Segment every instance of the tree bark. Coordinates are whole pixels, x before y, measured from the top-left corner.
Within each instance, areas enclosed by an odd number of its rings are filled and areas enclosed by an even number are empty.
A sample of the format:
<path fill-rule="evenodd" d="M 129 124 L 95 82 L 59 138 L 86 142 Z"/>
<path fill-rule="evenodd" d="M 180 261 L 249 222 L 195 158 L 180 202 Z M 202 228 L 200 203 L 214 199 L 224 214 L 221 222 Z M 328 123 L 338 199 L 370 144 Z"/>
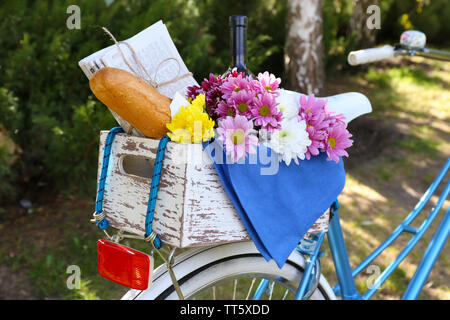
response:
<path fill-rule="evenodd" d="M 321 95 L 323 92 L 325 77 L 323 54 L 324 49 L 323 44 L 322 21 L 322 0 L 288 0 L 287 11 L 287 21 L 288 25 L 287 30 L 285 54 L 285 71 L 289 89 L 307 94 Z"/>

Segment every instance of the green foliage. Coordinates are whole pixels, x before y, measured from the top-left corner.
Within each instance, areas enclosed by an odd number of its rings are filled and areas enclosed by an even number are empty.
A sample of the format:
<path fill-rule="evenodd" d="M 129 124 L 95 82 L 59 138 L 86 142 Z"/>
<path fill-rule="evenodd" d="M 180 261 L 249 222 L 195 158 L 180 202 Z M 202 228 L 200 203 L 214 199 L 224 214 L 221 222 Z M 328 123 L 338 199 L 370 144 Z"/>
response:
<path fill-rule="evenodd" d="M 352 0 L 323 0 L 323 26 L 324 48 L 324 58 L 326 70 L 330 72 L 337 70 L 341 70 L 347 66 L 347 56 L 348 52 L 354 49 L 354 37 L 348 35 L 349 30 L 348 23 L 350 19 L 352 11 Z"/>
<path fill-rule="evenodd" d="M 81 30 L 69 30 L 66 26 L 67 13 L 66 9 L 74 1 L 3 1 L 0 7 L 0 45 L 3 49 L 0 53 L 1 68 L 0 81 L 6 87 L 1 89 L 0 122 L 10 132 L 17 132 L 12 139 L 23 148 L 22 159 L 26 167 L 21 173 L 27 180 L 35 183 L 43 180 L 56 188 L 69 191 L 76 187 L 91 193 L 95 185 L 98 149 L 98 133 L 115 125 L 114 119 L 103 105 L 94 98 L 90 91 L 88 81 L 76 62 L 93 52 L 111 44 L 109 39 L 99 27 L 107 26 L 118 39 L 127 38 L 159 19 L 175 23 L 182 14 L 180 5 L 182 1 L 173 1 L 168 5 L 163 1 L 152 1 L 151 4 L 141 1 L 116 1 L 108 7 L 104 1 L 76 1 L 81 9 Z M 185 19 L 179 19 L 185 23 L 184 28 L 189 22 Z"/>
<path fill-rule="evenodd" d="M 0 187 L 0 202 L 5 201 L 9 198 L 14 197 L 14 189 L 12 185 L 12 178 L 14 174 L 10 167 L 11 155 L 8 148 L 10 142 L 6 139 L 0 147 L 0 182 L 1 180 Z"/>
<path fill-rule="evenodd" d="M 12 165 L 14 161 L 13 157 L 15 157 L 14 143 L 9 134 L 2 124 L 9 127 L 14 127 L 14 124 L 21 120 L 17 105 L 17 98 L 14 97 L 11 92 L 4 88 L 0 88 L 0 203 L 12 198 L 14 198 L 15 193 L 14 191 L 13 182 L 16 175 Z"/>
<path fill-rule="evenodd" d="M 265 1 L 239 1 L 203 0 L 197 2 L 190 8 L 190 12 L 193 16 L 184 18 L 193 25 L 191 28 L 184 26 L 182 30 L 173 24 L 168 25 L 169 30 L 182 56 L 189 68 L 193 71 L 197 81 L 200 81 L 211 72 L 221 74 L 226 71 L 230 62 L 229 31 L 229 15 L 242 14 L 248 16 L 247 43 L 247 52 L 249 69 L 256 73 L 267 70 L 281 76 L 283 72 L 283 51 L 285 36 L 285 26 L 286 2 L 271 0 Z M 178 36 L 179 32 L 184 32 Z M 194 21 L 199 23 L 191 23 Z"/>
<path fill-rule="evenodd" d="M 427 43 L 437 46 L 448 46 L 450 40 L 445 35 L 450 34 L 450 25 L 446 22 L 450 21 L 450 8 L 447 0 L 432 0 L 434 1 L 422 0 L 413 1 L 405 0 L 388 0 L 380 2 L 382 22 L 378 35 L 378 41 L 391 41 L 398 42 L 401 33 L 407 29 L 412 29 L 419 30 L 425 33 L 427 37 Z"/>
<path fill-rule="evenodd" d="M 0 55 L 2 71 L 0 77 L 0 82 L 5 84 L 8 103 L 1 103 L 0 121 L 13 136 L 14 142 L 20 145 L 23 151 L 22 157 L 25 167 L 21 174 L 26 180 L 37 182 L 42 179 L 46 180 L 56 187 L 64 185 L 72 186 L 78 183 L 80 178 L 88 174 L 95 177 L 95 168 L 87 168 L 87 164 L 95 159 L 95 146 L 86 157 L 86 164 L 77 163 L 76 154 L 84 152 L 87 148 L 79 143 L 88 140 L 88 135 L 99 130 L 111 116 L 99 103 L 96 118 L 103 121 L 92 121 L 93 130 L 89 131 L 79 120 L 83 118 L 78 115 L 76 111 L 79 105 L 86 104 L 89 99 L 89 87 L 76 62 L 94 49 L 91 45 L 102 46 L 108 43 L 98 35 L 83 34 L 81 30 L 70 30 L 66 28 L 65 20 L 67 16 L 65 9 L 71 2 L 52 2 L 8 1 L 0 7 L 1 24 L 0 37 L 0 44 L 3 49 Z M 85 8 L 83 18 L 97 17 L 105 7 L 85 0 Z M 55 134 L 57 128 L 71 133 L 70 139 L 64 140 L 65 135 Z M 54 162 L 56 154 L 60 155 L 61 162 Z M 9 92 L 17 97 L 17 101 L 8 94 Z M 92 43 L 88 42 L 88 37 L 92 37 Z M 76 142 L 69 146 L 66 142 Z M 59 169 L 65 166 L 65 170 Z"/>
<path fill-rule="evenodd" d="M 23 149 L 22 160 L 25 165 L 19 174 L 24 179 L 33 183 L 44 182 L 60 190 L 68 192 L 78 189 L 92 194 L 95 184 L 97 164 L 99 131 L 116 125 L 114 119 L 103 105 L 91 94 L 88 83 L 77 62 L 86 56 L 112 43 L 100 28 L 105 25 L 119 39 L 126 39 L 160 19 L 165 22 L 178 49 L 199 82 L 210 72 L 223 73 L 229 64 L 229 41 L 227 20 L 229 15 L 241 13 L 249 16 L 249 42 L 248 46 L 251 68 L 256 72 L 266 69 L 278 74 L 282 73 L 282 52 L 280 45 L 284 40 L 284 32 L 278 32 L 284 28 L 284 4 L 276 1 L 253 1 L 243 2 L 162 0 L 150 1 L 114 1 L 108 6 L 104 0 L 60 1 L 31 1 L 20 0 L 2 2 L 0 6 L 0 83 L 4 84 L 4 88 L 0 88 L 0 123 L 10 132 L 16 133 L 11 138 Z M 66 27 L 67 7 L 73 3 L 81 8 L 81 30 L 70 30 Z M 0 163 L 3 176 L 9 175 L 13 169 L 8 167 L 3 156 Z"/>

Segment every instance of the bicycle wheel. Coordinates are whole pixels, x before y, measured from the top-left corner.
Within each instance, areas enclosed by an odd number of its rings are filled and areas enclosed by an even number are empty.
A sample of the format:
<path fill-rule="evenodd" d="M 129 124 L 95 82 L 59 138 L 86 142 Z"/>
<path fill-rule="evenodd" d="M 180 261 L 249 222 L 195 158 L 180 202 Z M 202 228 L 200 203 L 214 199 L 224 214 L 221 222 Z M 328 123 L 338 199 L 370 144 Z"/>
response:
<path fill-rule="evenodd" d="M 272 261 L 268 262 L 262 257 L 252 242 L 239 242 L 204 248 L 192 249 L 175 258 L 173 269 L 185 299 L 251 299 L 262 279 L 268 280 L 269 284 L 262 299 L 292 299 L 295 295 L 297 287 L 303 274 L 304 266 L 304 257 L 295 250 L 281 269 Z M 165 265 L 162 265 L 155 270 L 153 283 L 149 289 L 143 291 L 131 290 L 124 295 L 123 299 L 151 300 L 156 299 L 179 299 Z M 326 279 L 321 274 L 316 291 L 309 298 L 314 300 L 331 299 L 336 299 L 334 294 Z"/>

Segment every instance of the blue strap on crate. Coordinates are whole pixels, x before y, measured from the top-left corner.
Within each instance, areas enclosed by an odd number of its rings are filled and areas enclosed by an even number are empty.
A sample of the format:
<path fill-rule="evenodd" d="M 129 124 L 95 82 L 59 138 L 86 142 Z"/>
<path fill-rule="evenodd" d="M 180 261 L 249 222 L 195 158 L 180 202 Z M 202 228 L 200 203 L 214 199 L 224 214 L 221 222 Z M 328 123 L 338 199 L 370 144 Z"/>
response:
<path fill-rule="evenodd" d="M 154 213 L 158 190 L 165 150 L 169 138 L 166 134 L 160 141 L 158 147 L 154 166 L 150 191 L 146 217 L 145 224 L 145 235 L 146 239 L 151 240 L 157 249 L 161 248 L 163 244 L 157 235 L 152 231 Z"/>
<path fill-rule="evenodd" d="M 109 224 L 104 215 L 103 210 L 103 204 L 105 183 L 107 175 L 112 144 L 115 136 L 118 133 L 124 133 L 123 129 L 120 127 L 113 127 L 109 132 L 105 142 L 101 171 L 99 180 L 97 193 L 96 200 L 96 211 L 94 214 L 95 221 L 94 224 L 101 230 L 105 230 L 108 228 Z"/>
<path fill-rule="evenodd" d="M 154 214 L 158 190 L 165 150 L 168 141 L 170 140 L 168 136 L 164 136 L 159 143 L 154 166 L 147 210 L 145 224 L 145 236 L 146 240 L 151 240 L 157 249 L 159 249 L 163 246 L 163 242 L 159 238 L 152 230 Z M 114 138 L 117 133 L 124 133 L 123 129 L 120 127 L 114 127 L 109 132 L 105 142 L 105 146 L 104 150 L 101 170 L 98 187 L 96 201 L 96 211 L 94 215 L 95 220 L 94 224 L 101 230 L 105 230 L 108 228 L 109 224 L 103 212 L 103 204 L 105 185 L 108 169 L 112 145 Z"/>

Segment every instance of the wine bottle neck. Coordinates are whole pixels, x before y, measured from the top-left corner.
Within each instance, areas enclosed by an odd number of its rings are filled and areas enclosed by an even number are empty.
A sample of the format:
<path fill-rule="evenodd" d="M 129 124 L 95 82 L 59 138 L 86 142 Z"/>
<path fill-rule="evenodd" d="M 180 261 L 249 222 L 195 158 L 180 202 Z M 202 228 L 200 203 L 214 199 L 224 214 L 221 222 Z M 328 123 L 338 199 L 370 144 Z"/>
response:
<path fill-rule="evenodd" d="M 246 23 L 241 19 L 233 19 L 230 24 L 230 41 L 231 67 L 235 67 L 245 70 L 247 62 L 246 49 Z"/>
<path fill-rule="evenodd" d="M 230 67 L 232 68 L 236 67 L 238 70 L 239 71 L 245 71 L 247 68 L 247 60 L 245 55 L 242 54 L 238 55 L 232 56 L 231 63 Z"/>
<path fill-rule="evenodd" d="M 254 77 L 253 73 L 248 69 L 247 64 L 247 50 L 246 46 L 247 34 L 247 17 L 242 15 L 235 15 L 229 17 L 230 33 L 230 49 L 231 61 L 228 72 L 229 72 L 236 67 L 238 72 L 243 72 L 247 75 Z"/>

